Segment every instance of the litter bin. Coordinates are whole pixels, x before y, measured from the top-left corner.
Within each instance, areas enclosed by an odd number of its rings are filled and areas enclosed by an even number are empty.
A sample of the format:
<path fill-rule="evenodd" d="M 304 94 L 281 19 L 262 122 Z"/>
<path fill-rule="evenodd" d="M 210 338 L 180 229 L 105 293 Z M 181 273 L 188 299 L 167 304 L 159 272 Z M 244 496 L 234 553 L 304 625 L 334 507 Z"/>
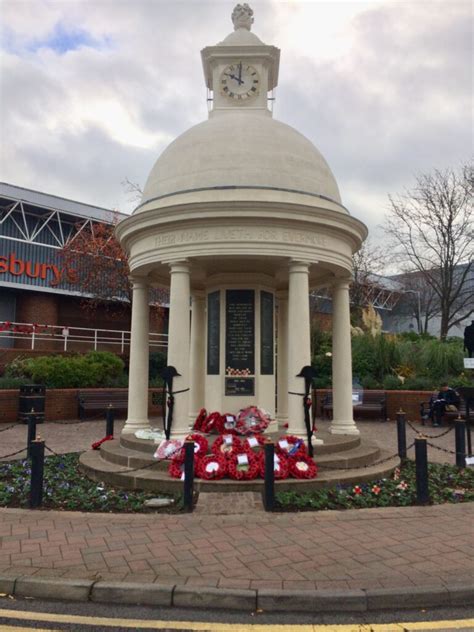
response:
<path fill-rule="evenodd" d="M 18 420 L 26 425 L 30 416 L 35 414 L 37 423 L 43 423 L 45 416 L 45 385 L 20 385 Z"/>

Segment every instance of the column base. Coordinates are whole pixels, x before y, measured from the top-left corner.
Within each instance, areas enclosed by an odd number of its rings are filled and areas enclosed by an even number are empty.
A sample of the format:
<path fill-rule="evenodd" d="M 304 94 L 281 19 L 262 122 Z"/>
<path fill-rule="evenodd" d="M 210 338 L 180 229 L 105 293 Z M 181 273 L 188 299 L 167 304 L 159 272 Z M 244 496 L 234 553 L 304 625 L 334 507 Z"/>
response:
<path fill-rule="evenodd" d="M 359 435 L 360 431 L 359 430 L 353 421 L 348 421 L 332 423 L 329 429 L 330 434 L 345 435 Z"/>
<path fill-rule="evenodd" d="M 134 434 L 138 430 L 149 429 L 151 428 L 150 423 L 148 419 L 132 420 L 134 419 L 127 419 L 127 420 L 121 434 Z"/>

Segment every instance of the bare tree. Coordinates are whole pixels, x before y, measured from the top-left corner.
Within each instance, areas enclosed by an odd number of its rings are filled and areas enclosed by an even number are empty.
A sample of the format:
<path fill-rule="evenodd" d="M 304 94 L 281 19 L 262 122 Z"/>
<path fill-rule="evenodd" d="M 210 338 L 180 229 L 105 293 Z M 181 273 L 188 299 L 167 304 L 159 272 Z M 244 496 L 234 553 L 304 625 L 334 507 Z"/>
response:
<path fill-rule="evenodd" d="M 473 268 L 474 248 L 474 219 L 472 203 L 473 185 L 473 165 L 464 165 L 457 171 L 449 169 L 418 176 L 414 188 L 398 196 L 389 196 L 390 202 L 389 214 L 384 227 L 385 232 L 389 235 L 392 259 L 406 272 L 417 273 L 435 294 L 441 319 L 440 338 L 444 339 L 451 328 L 474 313 L 474 294 L 470 285 Z"/>
<path fill-rule="evenodd" d="M 383 268 L 384 262 L 384 257 L 381 247 L 373 245 L 370 240 L 366 240 L 361 247 L 352 257 L 352 281 L 350 287 L 350 292 L 351 312 L 353 324 L 360 326 L 362 313 L 363 308 L 371 304 L 375 304 L 375 299 L 381 289 L 379 281 L 379 276 Z"/>

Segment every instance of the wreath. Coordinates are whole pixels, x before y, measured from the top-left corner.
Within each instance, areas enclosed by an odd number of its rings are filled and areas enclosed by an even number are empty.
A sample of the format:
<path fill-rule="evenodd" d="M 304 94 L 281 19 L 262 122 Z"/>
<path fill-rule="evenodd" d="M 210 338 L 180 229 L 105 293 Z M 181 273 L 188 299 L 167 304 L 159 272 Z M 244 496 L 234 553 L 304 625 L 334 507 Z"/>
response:
<path fill-rule="evenodd" d="M 289 457 L 304 457 L 308 455 L 307 448 L 305 444 L 303 439 L 300 438 L 293 435 L 284 435 L 276 442 L 275 446 L 277 454 L 283 454 Z"/>
<path fill-rule="evenodd" d="M 257 435 L 247 436 L 242 442 L 242 446 L 245 451 L 252 454 L 259 454 L 262 452 L 262 448 L 266 442 L 266 438 L 262 435 L 258 434 Z"/>
<path fill-rule="evenodd" d="M 195 459 L 202 457 L 206 455 L 208 450 L 208 443 L 207 439 L 203 436 L 194 432 L 186 437 L 185 441 L 194 441 L 194 451 Z M 184 456 L 184 445 L 181 451 Z"/>
<path fill-rule="evenodd" d="M 228 458 L 227 465 L 229 477 L 235 480 L 252 480 L 258 477 L 260 469 L 259 466 L 259 461 L 255 455 L 244 452 L 235 452 Z"/>
<path fill-rule="evenodd" d="M 218 431 L 218 427 L 221 422 L 221 416 L 219 412 L 215 411 L 215 412 L 210 413 L 202 424 L 201 431 L 206 433 L 210 433 L 215 430 Z"/>
<path fill-rule="evenodd" d="M 171 477 L 181 479 L 184 475 L 184 461 L 178 456 L 172 459 L 168 467 L 168 472 Z"/>
<path fill-rule="evenodd" d="M 213 454 L 205 456 L 200 460 L 196 469 L 197 473 L 197 476 L 204 480 L 218 480 L 223 478 L 227 472 L 227 460 L 225 456 L 221 454 L 217 455 Z"/>
<path fill-rule="evenodd" d="M 236 436 L 230 433 L 226 433 L 217 437 L 212 446 L 211 449 L 214 455 L 230 457 L 233 453 L 238 452 L 242 452 L 242 445 L 240 439 Z"/>
<path fill-rule="evenodd" d="M 195 421 L 193 426 L 193 430 L 203 432 L 203 425 L 205 425 L 206 420 L 207 416 L 207 412 L 205 408 L 201 408 Z"/>
<path fill-rule="evenodd" d="M 281 454 L 274 453 L 274 477 L 276 480 L 280 480 L 288 478 L 290 469 L 290 465 L 289 460 L 285 455 Z M 260 476 L 265 479 L 265 453 L 262 451 L 258 456 L 260 472 Z"/>
<path fill-rule="evenodd" d="M 312 459 L 308 456 L 298 456 L 289 459 L 289 468 L 290 474 L 293 478 L 304 479 L 309 479 L 317 477 L 318 468 Z"/>
<path fill-rule="evenodd" d="M 216 421 L 216 430 L 221 434 L 237 434 L 236 429 L 236 419 L 235 415 L 229 413 L 225 413 L 220 415 L 220 419 Z"/>
<path fill-rule="evenodd" d="M 250 406 L 240 411 L 237 418 L 236 429 L 239 434 L 246 435 L 254 434 L 263 432 L 268 427 L 269 421 L 269 417 L 262 410 L 255 406 Z"/>

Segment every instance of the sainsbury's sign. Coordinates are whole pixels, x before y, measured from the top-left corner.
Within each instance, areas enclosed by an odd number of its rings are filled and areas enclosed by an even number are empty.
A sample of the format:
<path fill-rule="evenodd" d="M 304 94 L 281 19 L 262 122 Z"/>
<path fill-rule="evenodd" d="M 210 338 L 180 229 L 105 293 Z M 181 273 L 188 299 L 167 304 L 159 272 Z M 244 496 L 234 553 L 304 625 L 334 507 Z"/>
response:
<path fill-rule="evenodd" d="M 54 264 L 42 263 L 29 260 L 20 259 L 14 252 L 6 256 L 0 256 L 0 274 L 10 273 L 13 276 L 18 277 L 25 275 L 30 278 L 48 281 L 50 286 L 54 287 L 58 286 L 63 279 L 71 283 L 77 283 L 75 271 L 71 269 L 61 268 Z"/>
<path fill-rule="evenodd" d="M 21 242 L 16 242 L 12 248 L 12 241 L 0 239 L 0 285 L 5 284 L 27 288 L 39 287 L 48 288 L 52 291 L 67 291 L 78 292 L 78 283 L 77 272 L 73 269 L 66 268 L 58 250 L 44 245 Z"/>

